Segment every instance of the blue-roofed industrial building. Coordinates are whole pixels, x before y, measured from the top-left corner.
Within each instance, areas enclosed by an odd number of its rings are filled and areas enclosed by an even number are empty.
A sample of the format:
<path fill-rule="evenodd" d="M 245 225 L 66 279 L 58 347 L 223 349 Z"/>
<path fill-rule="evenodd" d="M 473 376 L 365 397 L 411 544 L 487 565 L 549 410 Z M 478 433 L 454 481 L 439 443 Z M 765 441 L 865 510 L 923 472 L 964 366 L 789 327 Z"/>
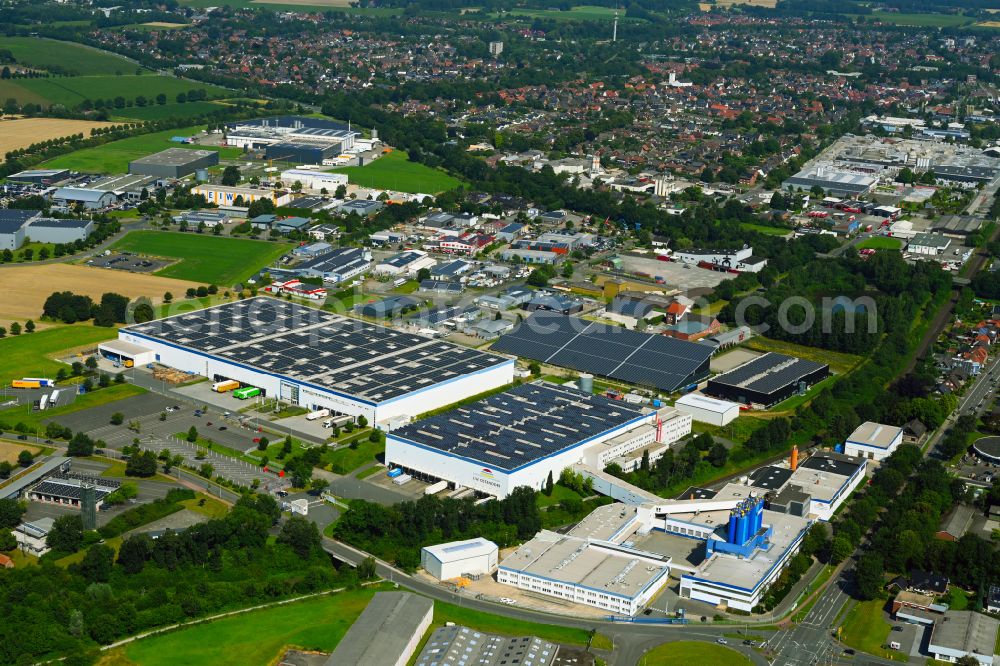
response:
<path fill-rule="evenodd" d="M 372 265 L 372 257 L 370 252 L 363 248 L 338 248 L 316 256 L 298 265 L 292 270 L 302 277 L 322 278 L 326 283 L 337 284 L 346 281 L 369 270 Z"/>

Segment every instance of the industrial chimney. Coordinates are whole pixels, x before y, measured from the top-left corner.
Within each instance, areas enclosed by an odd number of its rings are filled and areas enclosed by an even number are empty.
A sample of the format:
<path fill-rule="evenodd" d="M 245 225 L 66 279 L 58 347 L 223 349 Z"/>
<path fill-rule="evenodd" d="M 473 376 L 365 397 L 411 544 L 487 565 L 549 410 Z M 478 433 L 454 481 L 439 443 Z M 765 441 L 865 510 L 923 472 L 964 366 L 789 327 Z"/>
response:
<path fill-rule="evenodd" d="M 799 453 L 797 445 L 793 445 L 791 452 L 790 463 L 790 468 L 793 472 L 797 469 L 798 463 L 798 457 Z"/>

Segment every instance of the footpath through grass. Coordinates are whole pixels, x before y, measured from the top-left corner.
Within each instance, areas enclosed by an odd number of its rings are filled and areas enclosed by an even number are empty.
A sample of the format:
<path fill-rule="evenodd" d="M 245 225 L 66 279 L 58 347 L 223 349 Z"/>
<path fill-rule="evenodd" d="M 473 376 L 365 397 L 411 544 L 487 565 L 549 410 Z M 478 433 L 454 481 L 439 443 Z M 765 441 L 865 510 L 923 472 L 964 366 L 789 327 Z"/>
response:
<path fill-rule="evenodd" d="M 332 170 L 335 172 L 347 174 L 350 183 L 365 187 L 398 191 L 402 192 L 434 194 L 457 187 L 462 182 L 444 171 L 428 167 L 422 164 L 409 161 L 405 152 L 393 151 L 363 166 L 357 167 L 346 167 Z"/>
<path fill-rule="evenodd" d="M 692 664 L 710 664 L 714 666 L 737 666 L 748 663 L 747 659 L 738 652 L 718 644 L 692 641 L 677 641 L 663 644 L 647 652 L 638 662 L 638 666 L 688 666 Z"/>
<path fill-rule="evenodd" d="M 8 336 L 0 340 L 0 383 L 7 387 L 12 379 L 24 377 L 54 377 L 60 368 L 69 368 L 65 364 L 52 360 L 49 356 L 68 349 L 97 343 L 117 336 L 117 329 L 82 324 L 47 329 L 30 334 L 24 333 L 18 336 Z"/>
<path fill-rule="evenodd" d="M 267 266 L 291 248 L 288 244 L 192 233 L 153 231 L 132 231 L 113 245 L 114 249 L 165 258 L 181 259 L 180 262 L 156 271 L 157 275 L 222 286 L 229 286 L 247 279 L 261 268 Z"/>

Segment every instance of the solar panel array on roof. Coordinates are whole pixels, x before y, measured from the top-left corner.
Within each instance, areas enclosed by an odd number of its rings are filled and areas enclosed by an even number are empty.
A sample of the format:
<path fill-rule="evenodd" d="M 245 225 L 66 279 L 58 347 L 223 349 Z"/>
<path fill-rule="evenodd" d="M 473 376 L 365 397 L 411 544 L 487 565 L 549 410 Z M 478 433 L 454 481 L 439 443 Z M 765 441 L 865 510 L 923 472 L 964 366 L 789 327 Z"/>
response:
<path fill-rule="evenodd" d="M 713 383 L 742 388 L 761 393 L 770 393 L 787 385 L 796 383 L 802 378 L 825 367 L 821 364 L 773 352 L 769 352 L 713 379 Z"/>
<path fill-rule="evenodd" d="M 641 417 L 643 413 L 615 400 L 544 382 L 522 385 L 474 403 L 415 422 L 393 432 L 392 436 L 475 461 L 491 468 L 510 471 L 568 448 Z"/>
<path fill-rule="evenodd" d="M 508 362 L 498 356 L 274 299 L 257 297 L 130 327 L 126 332 L 177 345 L 259 370 L 349 394 L 377 403 L 449 380 Z"/>
<path fill-rule="evenodd" d="M 638 332 L 550 312 L 541 311 L 534 314 L 493 345 L 492 350 L 507 353 L 626 382 L 670 392 L 707 377 L 712 349 L 707 346 L 663 336 Z"/>

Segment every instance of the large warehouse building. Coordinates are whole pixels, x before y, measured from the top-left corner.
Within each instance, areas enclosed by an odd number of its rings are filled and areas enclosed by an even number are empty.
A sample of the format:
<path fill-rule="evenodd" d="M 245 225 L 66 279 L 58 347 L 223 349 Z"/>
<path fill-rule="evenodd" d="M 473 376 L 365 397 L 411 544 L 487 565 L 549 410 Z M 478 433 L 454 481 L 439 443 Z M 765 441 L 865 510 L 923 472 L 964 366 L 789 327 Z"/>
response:
<path fill-rule="evenodd" d="M 663 336 L 643 333 L 547 311 L 538 311 L 522 322 L 511 332 L 501 337 L 493 346 L 493 350 L 666 392 L 673 392 L 702 380 L 709 375 L 709 361 L 714 350 L 709 346 Z"/>
<path fill-rule="evenodd" d="M 319 165 L 353 148 L 355 139 L 361 135 L 357 132 L 351 131 L 349 127 L 332 121 L 304 116 L 284 116 L 234 122 L 227 125 L 226 136 L 227 145 L 246 149 L 263 150 L 267 159 L 307 164 Z"/>
<path fill-rule="evenodd" d="M 140 158 L 129 163 L 129 173 L 163 178 L 178 179 L 194 173 L 199 169 L 206 168 L 219 164 L 219 155 L 217 151 L 179 148 L 169 148 L 160 152 Z"/>
<path fill-rule="evenodd" d="M 297 182 L 301 184 L 303 188 L 310 190 L 317 190 L 327 189 L 332 194 L 339 186 L 348 184 L 348 178 L 346 174 L 340 173 L 331 173 L 313 170 L 301 169 L 284 170 L 280 176 L 282 182 L 285 186 L 290 187 Z"/>
<path fill-rule="evenodd" d="M 864 195 L 870 191 L 878 181 L 870 176 L 840 169 L 827 165 L 822 165 L 817 167 L 805 169 L 790 177 L 782 183 L 782 188 L 786 190 L 800 189 L 807 192 L 814 187 L 820 187 L 827 195 L 852 197 Z"/>
<path fill-rule="evenodd" d="M 441 480 L 488 495 L 505 498 L 519 485 L 541 490 L 550 474 L 557 479 L 564 469 L 585 461 L 601 468 L 618 458 L 651 447 L 651 458 L 662 453 L 670 443 L 691 432 L 690 417 L 670 408 L 655 410 L 632 406 L 608 398 L 545 382 L 536 382 L 519 386 L 471 404 L 409 424 L 386 435 L 386 465 L 401 468 L 419 478 Z M 679 427 L 667 429 L 664 416 Z"/>
<path fill-rule="evenodd" d="M 829 366 L 773 352 L 769 352 L 751 360 L 730 371 L 710 379 L 704 392 L 719 398 L 745 404 L 756 404 L 770 407 L 812 386 L 829 376 Z"/>
<path fill-rule="evenodd" d="M 356 417 L 364 415 L 370 423 L 388 426 L 392 421 L 420 414 L 513 382 L 514 360 L 336 315 L 276 299 L 257 297 L 120 329 L 119 340 L 136 345 L 145 360 L 151 352 L 154 362 L 217 380 L 235 380 L 244 385 L 261 389 L 264 394 L 313 410 L 324 409 Z"/>

